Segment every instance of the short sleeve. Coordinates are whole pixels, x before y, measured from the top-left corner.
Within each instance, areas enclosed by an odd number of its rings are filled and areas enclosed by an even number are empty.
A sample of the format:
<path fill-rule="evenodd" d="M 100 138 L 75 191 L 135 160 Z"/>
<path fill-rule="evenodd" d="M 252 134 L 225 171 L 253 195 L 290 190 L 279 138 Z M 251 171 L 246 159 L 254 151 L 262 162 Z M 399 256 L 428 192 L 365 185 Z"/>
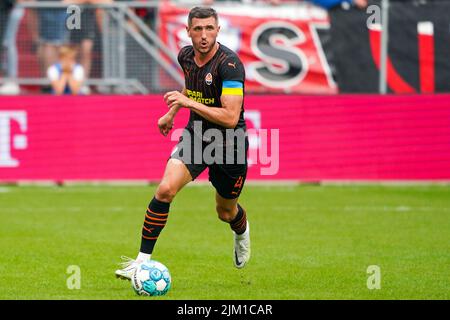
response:
<path fill-rule="evenodd" d="M 73 70 L 73 77 L 75 80 L 80 82 L 84 80 L 84 68 L 80 65 L 76 65 L 74 69 Z"/>
<path fill-rule="evenodd" d="M 245 74 L 245 70 L 243 65 L 240 60 L 236 57 L 231 56 L 224 61 L 219 68 L 219 72 L 222 80 L 222 95 L 243 95 L 244 90 Z"/>
<path fill-rule="evenodd" d="M 188 49 L 188 47 L 183 47 L 179 52 L 177 59 L 180 66 L 184 69 L 184 58 L 186 54 L 186 52 Z"/>
<path fill-rule="evenodd" d="M 244 67 L 242 63 L 238 58 L 234 56 L 230 56 L 222 63 L 219 69 L 220 75 L 222 79 L 222 80 L 226 81 L 227 80 L 244 82 L 245 80 L 245 71 Z"/>
<path fill-rule="evenodd" d="M 47 69 L 47 78 L 51 81 L 57 81 L 60 77 L 60 75 L 56 66 L 54 64 Z"/>

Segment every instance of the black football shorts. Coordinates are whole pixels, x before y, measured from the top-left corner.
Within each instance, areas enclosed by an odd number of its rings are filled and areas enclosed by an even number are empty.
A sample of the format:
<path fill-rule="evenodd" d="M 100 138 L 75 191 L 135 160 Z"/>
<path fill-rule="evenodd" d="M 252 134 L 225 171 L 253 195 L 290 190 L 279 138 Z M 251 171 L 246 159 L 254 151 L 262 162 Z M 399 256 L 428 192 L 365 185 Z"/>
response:
<path fill-rule="evenodd" d="M 194 144 L 194 139 L 196 139 L 197 146 L 201 146 L 202 153 L 209 144 L 192 134 L 190 141 L 184 141 L 183 136 L 181 136 L 170 158 L 180 160 L 185 164 L 193 179 L 194 180 L 208 167 L 209 179 L 220 196 L 227 199 L 233 199 L 238 198 L 243 188 L 246 178 L 248 166 L 247 160 L 248 148 L 248 138 L 245 139 L 245 146 L 243 151 L 236 146 L 228 148 L 222 147 L 223 159 L 227 152 L 229 157 L 233 158 L 232 164 L 224 160 L 212 163 L 210 162 L 206 163 L 202 156 L 195 155 Z M 238 152 L 240 156 L 239 160 L 244 158 L 244 162 L 238 160 Z M 190 150 L 190 154 L 185 154 L 186 150 Z M 245 156 L 240 155 L 241 151 L 245 153 Z"/>

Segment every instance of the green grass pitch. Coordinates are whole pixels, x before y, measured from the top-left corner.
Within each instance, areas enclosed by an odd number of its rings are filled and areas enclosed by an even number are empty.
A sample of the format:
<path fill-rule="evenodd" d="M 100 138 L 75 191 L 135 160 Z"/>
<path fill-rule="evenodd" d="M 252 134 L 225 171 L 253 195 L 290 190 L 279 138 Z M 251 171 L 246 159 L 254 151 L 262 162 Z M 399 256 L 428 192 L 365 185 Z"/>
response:
<path fill-rule="evenodd" d="M 156 246 L 153 257 L 169 267 L 174 285 L 166 296 L 155 298 L 137 297 L 128 282 L 115 279 L 114 272 L 122 254 L 135 258 L 140 242 L 140 233 L 146 207 L 154 192 L 155 186 L 130 186 L 0 187 L 0 299 L 450 299 L 450 185 L 375 186 L 351 185 L 307 186 L 246 186 L 240 201 L 247 210 L 251 226 L 252 258 L 246 268 L 237 271 L 232 264 L 232 234 L 228 225 L 218 220 L 214 202 L 214 189 L 210 186 L 194 186 L 183 189 L 172 205 L 168 223 Z M 67 289 L 67 268 L 71 265 L 79 266 L 81 271 L 81 289 Z M 373 264 L 380 268 L 380 289 L 368 289 L 367 282 L 370 275 L 366 269 Z"/>

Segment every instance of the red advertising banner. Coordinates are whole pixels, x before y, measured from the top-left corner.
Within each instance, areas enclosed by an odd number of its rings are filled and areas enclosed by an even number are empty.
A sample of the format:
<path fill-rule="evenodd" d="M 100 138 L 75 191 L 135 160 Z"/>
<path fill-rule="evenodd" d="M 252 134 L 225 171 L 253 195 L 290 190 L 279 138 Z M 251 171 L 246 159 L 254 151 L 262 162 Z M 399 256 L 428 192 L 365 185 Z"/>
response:
<path fill-rule="evenodd" d="M 327 11 L 309 4 L 288 7 L 254 6 L 245 5 L 233 6 L 218 5 L 214 7 L 219 12 L 221 29 L 219 33 L 218 41 L 236 52 L 244 64 L 246 71 L 246 90 L 251 92 L 272 93 L 298 93 L 331 94 L 337 92 L 337 87 L 331 76 L 331 72 L 322 47 L 319 35 L 321 30 L 329 29 L 329 21 Z M 188 9 L 176 6 L 164 1 L 161 4 L 159 12 L 159 33 L 162 40 L 174 53 L 178 53 L 181 48 L 192 43 L 186 32 Z"/>
<path fill-rule="evenodd" d="M 249 130 L 249 180 L 291 180 L 295 181 L 338 180 L 450 180 L 450 95 L 372 96 L 297 96 L 275 95 L 271 96 L 247 96 L 246 101 L 246 119 Z M 179 135 L 161 136 L 156 125 L 158 118 L 168 110 L 160 95 L 149 96 L 35 97 L 0 97 L 0 181 L 37 180 L 143 180 L 158 181 L 161 177 L 167 160 Z M 188 118 L 188 110 L 181 110 L 175 121 L 176 128 L 184 128 Z"/>

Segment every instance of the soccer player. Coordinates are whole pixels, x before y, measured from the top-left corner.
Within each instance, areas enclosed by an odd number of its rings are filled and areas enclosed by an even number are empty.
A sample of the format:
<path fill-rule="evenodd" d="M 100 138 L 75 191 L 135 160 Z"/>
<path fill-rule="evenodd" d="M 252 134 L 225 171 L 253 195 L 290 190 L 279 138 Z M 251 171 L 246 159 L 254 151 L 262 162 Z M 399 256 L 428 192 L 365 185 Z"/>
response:
<path fill-rule="evenodd" d="M 243 101 L 245 74 L 243 64 L 233 51 L 216 41 L 220 28 L 216 11 L 206 7 L 196 7 L 189 11 L 187 32 L 193 44 L 182 48 L 178 56 L 178 60 L 184 72 L 185 78 L 185 86 L 181 92 L 175 91 L 167 92 L 163 97 L 170 110 L 157 121 L 161 133 L 166 137 L 172 128 L 175 116 L 182 107 L 190 110 L 190 118 L 182 136 L 167 163 L 163 177 L 147 209 L 143 226 L 140 252 L 135 260 L 124 257 L 123 269 L 116 270 L 116 277 L 124 279 L 130 279 L 139 263 L 150 260 L 156 242 L 167 221 L 170 205 L 177 194 L 185 185 L 196 178 L 208 167 L 209 179 L 216 190 L 216 210 L 220 219 L 229 224 L 234 234 L 234 249 L 233 258 L 235 267 L 243 269 L 250 257 L 250 244 L 249 225 L 244 208 L 237 202 L 245 182 L 247 171 L 247 156 L 248 144 L 244 114 Z M 207 161 L 203 158 L 203 152 L 211 149 L 212 144 L 216 150 L 225 152 L 227 159 L 231 156 L 231 163 L 225 160 Z M 214 139 L 205 133 L 211 128 L 223 134 L 224 139 Z M 235 143 L 235 137 L 229 138 L 230 129 L 233 133 L 242 132 L 244 143 Z M 200 161 L 198 161 L 199 149 L 195 146 L 200 146 Z"/>

